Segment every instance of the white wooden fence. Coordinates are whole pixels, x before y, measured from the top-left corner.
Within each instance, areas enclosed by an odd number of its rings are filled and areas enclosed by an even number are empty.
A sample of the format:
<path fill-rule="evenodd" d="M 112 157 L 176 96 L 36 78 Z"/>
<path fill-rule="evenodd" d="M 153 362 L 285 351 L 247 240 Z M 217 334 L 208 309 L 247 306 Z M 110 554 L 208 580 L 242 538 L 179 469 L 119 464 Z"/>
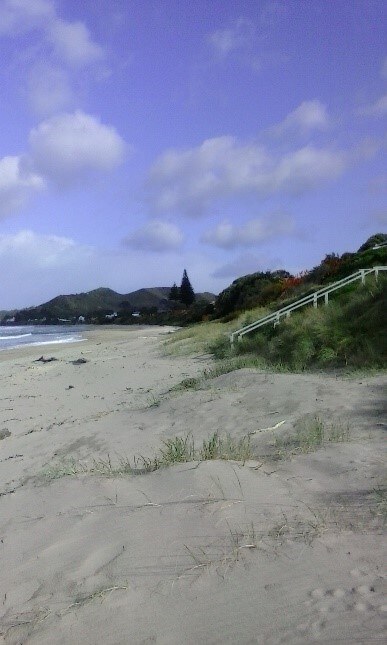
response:
<path fill-rule="evenodd" d="M 232 346 L 236 337 L 239 341 L 245 335 L 265 325 L 272 323 L 276 326 L 280 323 L 281 318 L 285 317 L 289 317 L 292 312 L 308 304 L 313 303 L 313 307 L 317 307 L 319 299 L 323 299 L 326 306 L 329 301 L 329 294 L 348 285 L 360 279 L 363 285 L 365 282 L 365 277 L 370 274 L 374 274 L 377 281 L 379 271 L 387 271 L 387 266 L 377 266 L 372 268 L 361 269 L 354 273 L 313 293 L 306 296 L 289 305 L 269 314 L 262 318 L 233 332 L 230 336 L 230 341 Z"/>

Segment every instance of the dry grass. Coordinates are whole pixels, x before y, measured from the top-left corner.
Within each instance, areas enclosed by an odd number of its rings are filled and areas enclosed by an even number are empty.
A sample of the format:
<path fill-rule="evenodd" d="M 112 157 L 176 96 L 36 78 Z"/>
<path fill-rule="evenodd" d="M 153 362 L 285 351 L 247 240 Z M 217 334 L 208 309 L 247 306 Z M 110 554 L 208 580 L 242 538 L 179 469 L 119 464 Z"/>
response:
<path fill-rule="evenodd" d="M 186 356 L 195 354 L 212 353 L 212 348 L 219 342 L 226 340 L 229 345 L 229 335 L 235 330 L 251 323 L 266 314 L 268 310 L 258 307 L 243 313 L 228 322 L 221 322 L 216 320 L 193 325 L 182 329 L 170 335 L 165 341 L 163 345 L 164 352 L 168 355 Z"/>
<path fill-rule="evenodd" d="M 163 350 L 166 355 L 187 356 L 197 354 L 210 353 L 210 347 L 214 342 L 230 333 L 232 329 L 232 324 L 225 324 L 214 321 L 194 325 L 180 330 L 171 335 L 163 344 Z"/>
<path fill-rule="evenodd" d="M 228 531 L 224 537 L 211 544 L 203 546 L 193 547 L 184 544 L 184 546 L 193 563 L 182 575 L 202 574 L 203 570 L 213 569 L 223 578 L 227 571 L 239 562 L 243 557 L 244 552 L 256 549 L 258 545 L 257 538 L 253 522 L 244 527 L 240 527 L 232 528 L 227 522 Z"/>
<path fill-rule="evenodd" d="M 328 443 L 337 443 L 349 441 L 350 435 L 350 430 L 348 426 L 333 424 L 329 426 L 323 422 L 324 421 L 317 416 L 310 420 L 306 420 L 298 429 L 295 435 L 280 437 L 276 437 L 275 444 L 275 458 L 279 460 L 289 458 L 294 455 L 312 452 L 321 448 Z"/>

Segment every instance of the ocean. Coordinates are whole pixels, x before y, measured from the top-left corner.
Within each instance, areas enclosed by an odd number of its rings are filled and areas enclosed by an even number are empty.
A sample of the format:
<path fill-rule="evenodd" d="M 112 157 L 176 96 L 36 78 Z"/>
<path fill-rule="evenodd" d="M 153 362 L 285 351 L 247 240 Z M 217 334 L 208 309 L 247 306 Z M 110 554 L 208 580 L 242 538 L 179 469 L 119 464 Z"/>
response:
<path fill-rule="evenodd" d="M 29 346 L 44 346 L 53 344 L 57 344 L 79 342 L 85 339 L 83 334 L 86 330 L 85 326 L 75 325 L 30 325 L 26 326 L 0 326 L 0 350 L 10 349 Z"/>

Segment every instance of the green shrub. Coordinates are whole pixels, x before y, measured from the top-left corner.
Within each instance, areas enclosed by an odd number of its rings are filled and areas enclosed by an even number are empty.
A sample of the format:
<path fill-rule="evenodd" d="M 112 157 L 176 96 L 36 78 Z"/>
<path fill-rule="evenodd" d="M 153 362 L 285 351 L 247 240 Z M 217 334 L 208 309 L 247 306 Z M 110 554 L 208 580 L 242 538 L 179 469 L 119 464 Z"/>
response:
<path fill-rule="evenodd" d="M 378 283 L 370 280 L 365 286 L 361 285 L 353 286 L 344 293 L 338 294 L 330 300 L 328 307 L 320 304 L 318 308 L 308 307 L 297 312 L 285 319 L 275 328 L 268 326 L 243 337 L 240 342 L 236 342 L 234 352 L 239 355 L 245 353 L 258 355 L 271 364 L 287 365 L 292 369 L 301 370 L 312 367 L 346 366 L 359 367 L 382 367 L 386 365 L 387 353 L 386 325 L 387 321 L 387 279 L 380 277 Z"/>

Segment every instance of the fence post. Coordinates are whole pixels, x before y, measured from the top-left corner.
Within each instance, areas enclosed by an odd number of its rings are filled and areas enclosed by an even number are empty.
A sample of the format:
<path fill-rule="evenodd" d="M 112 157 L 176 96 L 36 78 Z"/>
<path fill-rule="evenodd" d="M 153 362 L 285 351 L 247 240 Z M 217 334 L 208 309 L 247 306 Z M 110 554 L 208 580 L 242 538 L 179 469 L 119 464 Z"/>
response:
<path fill-rule="evenodd" d="M 325 305 L 328 305 L 329 299 L 329 294 L 327 293 L 325 293 L 324 297 Z"/>
<path fill-rule="evenodd" d="M 377 267 L 375 267 L 375 280 L 378 281 L 379 268 Z"/>
<path fill-rule="evenodd" d="M 314 308 L 317 308 L 317 294 L 314 294 L 313 300 L 313 304 Z"/>
<path fill-rule="evenodd" d="M 362 269 L 360 270 L 361 280 L 361 281 L 364 286 L 365 283 L 365 271 L 366 270 Z"/>

